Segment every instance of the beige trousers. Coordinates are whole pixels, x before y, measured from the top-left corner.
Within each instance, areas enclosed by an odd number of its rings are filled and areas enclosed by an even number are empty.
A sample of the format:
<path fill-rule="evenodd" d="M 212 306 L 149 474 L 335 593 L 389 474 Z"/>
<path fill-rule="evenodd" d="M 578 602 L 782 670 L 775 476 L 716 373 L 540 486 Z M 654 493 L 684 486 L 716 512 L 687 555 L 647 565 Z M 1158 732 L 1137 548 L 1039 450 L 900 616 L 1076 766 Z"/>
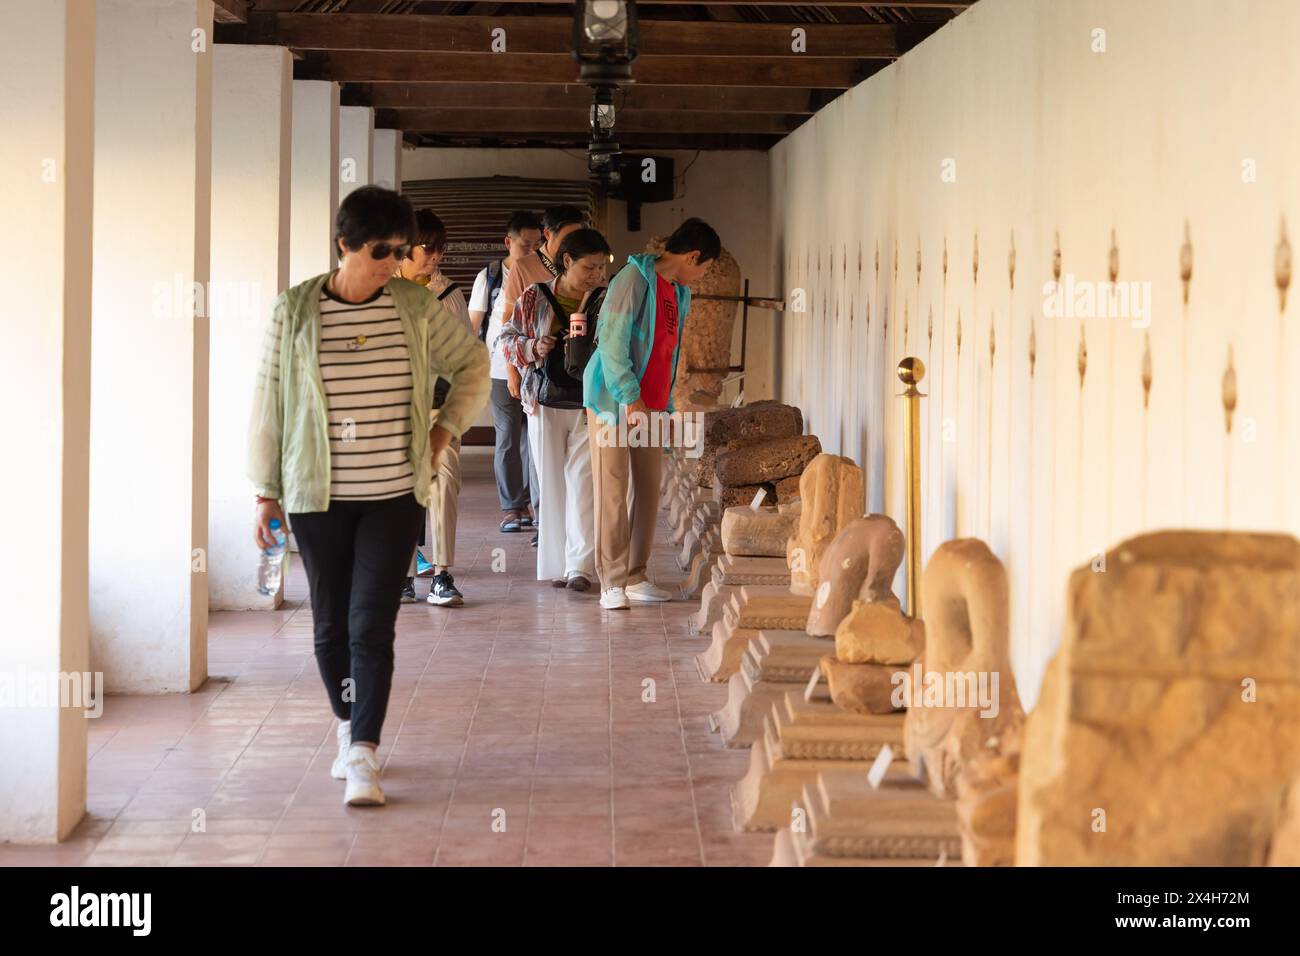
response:
<path fill-rule="evenodd" d="M 431 534 L 427 539 L 431 548 L 424 555 L 433 565 L 450 567 L 454 564 L 456 531 L 458 518 L 458 498 L 462 484 L 462 474 L 460 458 L 461 439 L 453 439 L 442 454 L 437 472 L 431 484 L 431 499 L 427 514 Z M 415 557 L 413 551 L 407 576 L 415 576 Z M 436 423 L 438 412 L 435 408 L 432 412 L 431 426 Z"/>
<path fill-rule="evenodd" d="M 594 495 L 595 565 L 602 589 L 626 586 L 644 581 L 654 541 L 664 449 L 656 446 L 633 448 L 618 445 L 618 429 L 601 423 L 595 414 L 588 412 L 587 421 Z"/>

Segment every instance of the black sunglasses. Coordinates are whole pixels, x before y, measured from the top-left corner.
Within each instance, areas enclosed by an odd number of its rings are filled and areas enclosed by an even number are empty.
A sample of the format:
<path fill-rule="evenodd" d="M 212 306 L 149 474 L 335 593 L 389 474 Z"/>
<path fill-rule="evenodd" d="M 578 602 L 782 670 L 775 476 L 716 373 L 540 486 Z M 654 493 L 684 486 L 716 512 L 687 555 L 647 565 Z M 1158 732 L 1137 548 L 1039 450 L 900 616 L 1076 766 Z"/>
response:
<path fill-rule="evenodd" d="M 373 259 L 379 261 L 394 255 L 399 261 L 406 258 L 411 250 L 410 243 L 395 244 L 384 242 L 365 244 L 370 247 L 370 253 Z"/>
<path fill-rule="evenodd" d="M 446 246 L 446 240 L 441 241 L 417 244 L 427 254 L 445 250 Z"/>

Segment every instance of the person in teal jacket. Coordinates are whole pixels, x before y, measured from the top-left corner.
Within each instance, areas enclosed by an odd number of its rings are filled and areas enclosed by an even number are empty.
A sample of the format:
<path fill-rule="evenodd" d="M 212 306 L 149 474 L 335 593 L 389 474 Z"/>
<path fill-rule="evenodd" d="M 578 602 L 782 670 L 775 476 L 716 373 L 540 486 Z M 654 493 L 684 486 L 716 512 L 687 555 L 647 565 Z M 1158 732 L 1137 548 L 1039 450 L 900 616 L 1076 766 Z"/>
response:
<path fill-rule="evenodd" d="M 704 221 L 692 217 L 681 224 L 668 239 L 661 255 L 633 255 L 610 283 L 596 326 L 596 348 L 583 374 L 584 398 L 592 457 L 596 546 L 595 565 L 602 587 L 601 606 L 609 610 L 629 608 L 629 601 L 662 602 L 671 596 L 648 579 L 646 570 L 653 545 L 662 465 L 662 448 L 638 440 L 644 432 L 635 426 L 653 413 L 673 413 L 672 397 L 684 324 L 690 305 L 689 285 L 699 280 L 722 252 L 718 234 Z M 632 493 L 631 514 L 628 507 L 629 485 Z"/>

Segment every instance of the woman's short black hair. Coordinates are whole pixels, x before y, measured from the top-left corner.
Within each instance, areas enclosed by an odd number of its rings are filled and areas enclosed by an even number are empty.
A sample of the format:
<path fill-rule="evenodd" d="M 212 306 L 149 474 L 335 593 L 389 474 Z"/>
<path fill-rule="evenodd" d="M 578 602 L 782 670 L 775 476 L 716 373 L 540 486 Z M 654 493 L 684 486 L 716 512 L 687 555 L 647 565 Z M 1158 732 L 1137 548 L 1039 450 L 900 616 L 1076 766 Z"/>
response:
<path fill-rule="evenodd" d="M 415 215 L 416 227 L 414 244 L 445 244 L 447 237 L 447 230 L 441 219 L 430 209 L 426 207 L 416 211 Z"/>
<path fill-rule="evenodd" d="M 564 272 L 568 269 L 564 264 L 566 254 L 575 260 L 596 254 L 601 254 L 607 257 L 611 255 L 611 249 L 605 237 L 596 229 L 582 228 L 573 231 L 566 235 L 557 251 L 555 262 Z"/>
<path fill-rule="evenodd" d="M 356 251 L 369 242 L 402 235 L 407 243 L 413 242 L 416 231 L 416 216 L 410 201 L 396 192 L 377 186 L 363 186 L 349 193 L 340 204 L 336 218 L 336 241 L 341 238 L 349 250 Z"/>
<path fill-rule="evenodd" d="M 569 205 L 559 205 L 545 209 L 543 215 L 543 229 L 553 234 L 566 225 L 574 223 L 585 224 L 586 220 L 585 214 L 575 206 Z"/>
<path fill-rule="evenodd" d="M 698 250 L 700 264 L 721 258 L 721 241 L 714 229 L 701 219 L 693 217 L 686 220 L 677 227 L 664 244 L 666 251 L 675 254 L 683 254 Z"/>

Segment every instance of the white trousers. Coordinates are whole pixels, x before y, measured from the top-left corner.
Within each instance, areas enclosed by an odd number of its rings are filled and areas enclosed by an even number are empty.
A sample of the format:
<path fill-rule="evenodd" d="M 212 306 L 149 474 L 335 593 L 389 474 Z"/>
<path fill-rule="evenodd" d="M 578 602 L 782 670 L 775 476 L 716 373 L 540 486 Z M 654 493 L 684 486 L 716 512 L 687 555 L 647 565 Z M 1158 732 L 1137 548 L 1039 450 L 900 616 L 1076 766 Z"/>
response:
<path fill-rule="evenodd" d="M 591 456 L 584 410 L 555 409 L 539 405 L 527 421 L 530 453 L 534 455 L 540 489 L 539 498 L 537 565 L 537 580 L 549 580 L 581 575 L 594 581 L 594 499 Z"/>

